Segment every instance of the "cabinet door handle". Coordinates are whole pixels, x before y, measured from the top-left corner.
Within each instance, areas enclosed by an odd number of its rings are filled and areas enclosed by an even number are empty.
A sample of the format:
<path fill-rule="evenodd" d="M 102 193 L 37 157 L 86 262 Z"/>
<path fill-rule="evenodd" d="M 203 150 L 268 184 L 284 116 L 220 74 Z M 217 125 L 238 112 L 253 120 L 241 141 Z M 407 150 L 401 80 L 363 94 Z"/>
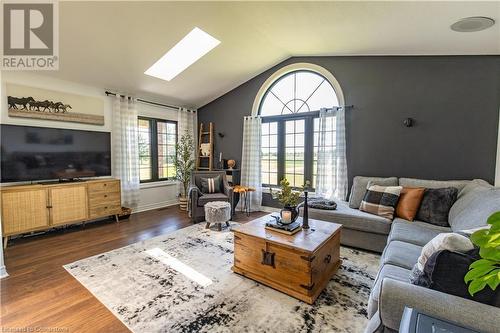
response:
<path fill-rule="evenodd" d="M 103 207 L 106 209 L 108 209 L 108 206 Z"/>
<path fill-rule="evenodd" d="M 324 258 L 324 262 L 328 264 L 329 263 L 331 262 L 331 255 L 330 254 L 328 255 Z"/>
<path fill-rule="evenodd" d="M 46 208 L 50 208 L 49 209 L 54 207 L 51 205 L 47 205 Z"/>
<path fill-rule="evenodd" d="M 104 196 L 106 199 L 108 195 L 106 194 Z"/>
<path fill-rule="evenodd" d="M 262 253 L 262 259 L 261 264 L 263 265 L 267 265 L 272 267 L 275 268 L 275 253 L 266 251 L 263 249 L 261 249 Z"/>

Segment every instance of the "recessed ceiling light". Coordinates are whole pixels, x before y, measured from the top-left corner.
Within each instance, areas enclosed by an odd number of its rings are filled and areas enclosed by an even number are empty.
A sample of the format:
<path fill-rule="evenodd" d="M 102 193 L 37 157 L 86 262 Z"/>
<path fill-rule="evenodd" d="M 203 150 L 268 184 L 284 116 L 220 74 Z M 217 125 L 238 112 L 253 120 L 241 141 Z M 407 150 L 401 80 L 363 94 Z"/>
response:
<path fill-rule="evenodd" d="M 456 22 L 450 26 L 451 29 L 458 32 L 474 32 L 484 30 L 494 25 L 495 24 L 495 20 L 491 18 L 487 17 L 482 17 L 478 16 L 476 17 L 469 17 L 461 19 Z"/>
<path fill-rule="evenodd" d="M 196 27 L 190 32 L 165 54 L 148 69 L 143 73 L 145 74 L 165 80 L 170 81 L 175 77 L 210 51 L 218 45 L 220 44 L 220 41 L 198 28 Z"/>

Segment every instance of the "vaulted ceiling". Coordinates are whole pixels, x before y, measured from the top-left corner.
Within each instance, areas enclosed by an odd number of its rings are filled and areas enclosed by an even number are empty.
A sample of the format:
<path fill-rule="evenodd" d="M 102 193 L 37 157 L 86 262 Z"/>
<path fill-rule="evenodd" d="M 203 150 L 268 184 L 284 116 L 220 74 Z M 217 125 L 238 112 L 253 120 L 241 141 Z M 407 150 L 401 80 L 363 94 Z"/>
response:
<path fill-rule="evenodd" d="M 291 56 L 318 55 L 433 55 L 500 54 L 500 2 L 427 2 L 421 1 L 407 2 L 216 2 L 60 2 L 60 71 L 42 74 L 166 102 L 194 107 L 202 106 L 272 66 Z M 147 76 L 142 73 L 190 31 L 196 26 L 204 30 L 221 41 L 220 45 L 170 82 Z M 457 20 L 469 16 L 490 16 L 498 22 L 491 28 L 477 33 L 456 33 L 448 27 Z"/>

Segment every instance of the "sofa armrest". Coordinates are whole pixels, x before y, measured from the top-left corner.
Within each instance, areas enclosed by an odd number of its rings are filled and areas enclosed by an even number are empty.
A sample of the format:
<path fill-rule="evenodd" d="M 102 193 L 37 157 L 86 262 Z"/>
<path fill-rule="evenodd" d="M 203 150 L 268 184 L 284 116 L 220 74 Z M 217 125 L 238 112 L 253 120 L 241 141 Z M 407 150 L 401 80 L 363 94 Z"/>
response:
<path fill-rule="evenodd" d="M 379 300 L 379 308 L 380 318 L 384 326 L 398 331 L 403 311 L 405 306 L 415 308 L 431 316 L 455 323 L 482 332 L 498 332 L 498 319 L 500 316 L 500 308 L 495 307 L 452 295 L 426 288 L 388 278 L 385 278 L 382 282 Z"/>

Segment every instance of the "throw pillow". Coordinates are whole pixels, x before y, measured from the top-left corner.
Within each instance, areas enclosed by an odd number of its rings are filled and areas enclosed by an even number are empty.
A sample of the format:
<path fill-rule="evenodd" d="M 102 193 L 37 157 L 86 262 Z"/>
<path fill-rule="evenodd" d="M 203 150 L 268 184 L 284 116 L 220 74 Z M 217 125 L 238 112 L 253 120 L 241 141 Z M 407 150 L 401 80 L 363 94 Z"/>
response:
<path fill-rule="evenodd" d="M 450 209 L 457 199 L 458 189 L 453 187 L 449 187 L 447 188 L 432 189 L 428 188 L 426 189 L 419 209 L 417 215 L 417 220 L 426 222 L 440 226 L 449 227 L 448 216 Z"/>
<path fill-rule="evenodd" d="M 349 208 L 359 209 L 361 203 L 368 188 L 370 183 L 370 185 L 393 186 L 398 186 L 398 179 L 395 177 L 383 178 L 379 177 L 375 177 L 355 176 L 353 180 L 353 186 L 352 184 L 349 200 Z"/>
<path fill-rule="evenodd" d="M 374 185 L 369 187 L 360 205 L 359 210 L 367 212 L 373 214 L 392 220 L 394 216 L 395 208 L 398 202 L 400 193 L 403 187 L 399 186 L 384 186 Z"/>
<path fill-rule="evenodd" d="M 440 233 L 432 239 L 423 247 L 420 255 L 416 264 L 419 270 L 423 271 L 423 269 L 429 257 L 434 253 L 441 250 L 447 250 L 464 253 L 471 250 L 475 247 L 468 237 L 457 233 Z"/>
<path fill-rule="evenodd" d="M 409 221 L 413 221 L 417 213 L 423 198 L 425 190 L 425 188 L 419 188 L 403 187 L 400 196 L 396 209 L 396 216 L 404 219 Z"/>
<path fill-rule="evenodd" d="M 213 193 L 220 193 L 221 191 L 221 176 L 217 176 L 213 178 L 201 178 L 201 189 L 202 193 L 208 194 Z"/>
<path fill-rule="evenodd" d="M 500 287 L 494 291 L 488 286 L 473 296 L 468 293 L 468 285 L 464 282 L 464 278 L 469 270 L 469 266 L 475 261 L 480 259 L 479 253 L 479 249 L 474 249 L 463 253 L 447 250 L 440 250 L 431 255 L 426 263 L 422 272 L 418 273 L 418 278 L 411 281 L 413 284 L 460 297 L 495 306 L 500 308 Z"/>

